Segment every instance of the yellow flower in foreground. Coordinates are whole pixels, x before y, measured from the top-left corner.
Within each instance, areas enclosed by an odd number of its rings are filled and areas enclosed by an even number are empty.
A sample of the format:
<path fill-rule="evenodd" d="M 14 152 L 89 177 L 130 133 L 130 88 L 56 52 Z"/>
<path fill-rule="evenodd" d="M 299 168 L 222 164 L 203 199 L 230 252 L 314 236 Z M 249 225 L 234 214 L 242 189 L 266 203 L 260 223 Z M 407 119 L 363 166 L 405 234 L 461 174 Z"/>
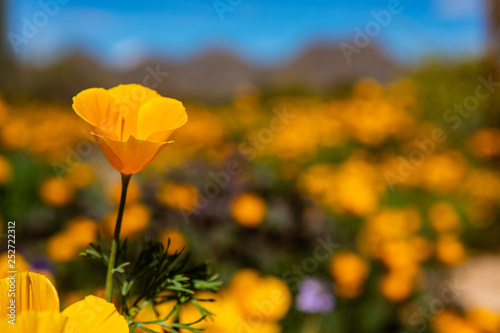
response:
<path fill-rule="evenodd" d="M 90 125 L 92 132 L 105 156 L 110 163 L 116 170 L 125 175 L 131 175 L 139 172 L 147 166 L 161 150 L 170 142 L 166 142 L 174 130 L 184 125 L 187 121 L 187 115 L 181 102 L 174 99 L 163 97 L 155 91 L 136 84 L 129 84 L 118 86 L 107 90 L 100 88 L 91 88 L 83 91 L 73 98 L 73 110 Z"/>
<path fill-rule="evenodd" d="M 59 312 L 59 299 L 56 290 L 46 276 L 30 272 L 26 272 L 15 275 L 16 293 L 14 303 L 8 295 L 12 280 L 5 278 L 0 280 L 0 299 L 2 304 L 7 305 L 0 308 L 0 331 L 6 333 L 76 333 L 81 332 L 106 333 L 111 332 L 115 333 L 128 332 L 128 325 L 125 319 L 116 310 L 115 306 L 98 297 L 90 296 L 66 308 L 63 312 Z M 15 304 L 15 311 L 8 308 L 9 304 Z M 11 312 L 16 314 L 11 316 Z"/>

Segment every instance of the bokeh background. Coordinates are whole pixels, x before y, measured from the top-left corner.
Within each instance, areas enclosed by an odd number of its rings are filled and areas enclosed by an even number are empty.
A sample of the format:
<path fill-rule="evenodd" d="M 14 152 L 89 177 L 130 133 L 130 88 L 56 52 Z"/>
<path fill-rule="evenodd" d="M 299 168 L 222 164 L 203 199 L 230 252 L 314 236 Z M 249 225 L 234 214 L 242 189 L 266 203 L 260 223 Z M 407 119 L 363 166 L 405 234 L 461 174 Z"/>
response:
<path fill-rule="evenodd" d="M 147 1 L 5 0 L 1 2 L 0 63 L 0 216 L 3 231 L 0 252 L 6 251 L 6 221 L 16 221 L 17 267 L 42 272 L 52 277 L 65 307 L 88 294 L 102 294 L 105 268 L 77 256 L 90 242 L 111 237 L 119 196 L 119 175 L 106 161 L 82 121 L 71 110 L 71 97 L 90 86 L 109 88 L 122 83 L 139 83 L 184 102 L 189 116 L 188 124 L 174 133 L 174 141 L 147 169 L 132 178 L 122 234 L 135 245 L 144 237 L 171 243 L 171 251 L 187 249 L 195 262 L 210 261 L 225 283 L 210 308 L 216 315 L 215 321 L 198 324 L 209 332 L 387 332 L 500 333 L 500 215 L 500 136 L 498 111 L 500 107 L 500 2 L 495 0 L 352 1 L 348 2 L 235 0 L 174 2 L 155 0 Z M 150 308 L 138 314 L 142 320 L 154 319 L 157 314 Z M 189 321 L 194 314 L 187 308 L 180 320 Z M 3 275 L 8 261 L 3 253 L 0 264 Z"/>

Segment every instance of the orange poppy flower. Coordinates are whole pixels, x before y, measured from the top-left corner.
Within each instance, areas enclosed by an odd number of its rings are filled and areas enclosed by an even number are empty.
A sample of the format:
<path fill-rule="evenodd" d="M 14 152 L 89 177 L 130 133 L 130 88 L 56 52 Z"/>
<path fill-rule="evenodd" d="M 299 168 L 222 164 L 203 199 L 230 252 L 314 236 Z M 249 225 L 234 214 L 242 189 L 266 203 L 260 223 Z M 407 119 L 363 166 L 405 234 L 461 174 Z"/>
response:
<path fill-rule="evenodd" d="M 107 90 L 100 88 L 91 88 L 83 91 L 73 98 L 73 110 L 90 125 L 92 132 L 105 156 L 112 166 L 121 173 L 125 175 L 131 175 L 139 172 L 147 166 L 161 150 L 168 144 L 167 140 L 174 130 L 187 123 L 187 116 L 184 106 L 180 101 L 170 98 L 163 97 L 155 91 L 137 84 L 129 84 L 118 86 Z"/>

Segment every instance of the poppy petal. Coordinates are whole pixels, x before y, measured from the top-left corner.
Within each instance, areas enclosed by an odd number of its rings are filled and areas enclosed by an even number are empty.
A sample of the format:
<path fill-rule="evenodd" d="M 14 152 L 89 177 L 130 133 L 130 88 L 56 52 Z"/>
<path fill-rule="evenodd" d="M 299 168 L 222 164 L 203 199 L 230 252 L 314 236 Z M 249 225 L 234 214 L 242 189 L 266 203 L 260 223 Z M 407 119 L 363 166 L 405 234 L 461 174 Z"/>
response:
<path fill-rule="evenodd" d="M 73 332 L 72 330 L 80 332 L 105 333 L 113 332 L 116 333 L 128 333 L 129 330 L 127 322 L 124 317 L 119 314 L 113 304 L 105 301 L 105 300 L 91 295 L 84 298 L 84 300 L 74 303 L 64 310 L 63 313 L 68 319 L 66 326 L 67 332 Z"/>
<path fill-rule="evenodd" d="M 4 333 L 45 333 L 49 332 L 54 333 L 75 333 L 78 331 L 72 331 L 65 329 L 67 318 L 66 316 L 59 312 L 46 311 L 42 312 L 32 311 L 25 311 L 15 316 L 15 325 L 10 324 L 7 319 L 0 322 L 0 331 Z"/>
<path fill-rule="evenodd" d="M 125 175 L 136 174 L 145 168 L 165 146 L 172 142 L 154 142 L 136 139 L 134 136 L 130 136 L 126 142 L 113 140 L 105 136 L 101 136 L 93 133 L 103 153 L 108 161 L 116 170 Z"/>
<path fill-rule="evenodd" d="M 182 126 L 187 122 L 188 118 L 183 104 L 179 101 L 171 98 L 160 97 L 151 100 L 144 105 L 139 112 L 138 119 L 137 138 L 147 140 L 158 142 L 165 142 L 174 130 Z"/>
<path fill-rule="evenodd" d="M 122 132 L 119 140 L 126 141 L 130 135 L 137 136 L 137 124 L 139 111 L 144 104 L 151 100 L 160 96 L 157 92 L 138 84 L 127 84 L 125 85 L 120 85 L 110 89 L 107 92 L 118 100 L 121 117 L 122 128 Z"/>
<path fill-rule="evenodd" d="M 8 296 L 10 287 L 12 280 L 16 285 L 15 301 L 16 307 L 16 313 L 19 314 L 24 311 L 50 311 L 59 312 L 59 300 L 57 292 L 55 288 L 46 276 L 31 272 L 26 271 L 14 275 L 15 280 L 8 277 L 0 280 L 0 299 L 2 300 L 1 304 L 10 304 L 11 298 Z M 0 309 L 0 318 L 5 318 L 8 314 L 8 308 L 3 306 Z"/>
<path fill-rule="evenodd" d="M 73 98 L 73 109 L 81 118 L 91 125 L 92 131 L 101 135 L 106 135 L 112 138 L 119 139 L 121 134 L 121 114 L 117 100 L 104 89 L 102 88 L 90 88 L 81 92 Z"/>

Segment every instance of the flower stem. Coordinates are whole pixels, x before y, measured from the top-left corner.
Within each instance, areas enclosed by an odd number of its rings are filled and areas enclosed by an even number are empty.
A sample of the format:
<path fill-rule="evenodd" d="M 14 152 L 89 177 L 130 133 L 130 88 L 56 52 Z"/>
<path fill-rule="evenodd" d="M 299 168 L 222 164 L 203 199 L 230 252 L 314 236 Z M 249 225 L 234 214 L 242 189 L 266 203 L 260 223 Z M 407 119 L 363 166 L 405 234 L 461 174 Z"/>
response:
<path fill-rule="evenodd" d="M 122 188 L 120 201 L 118 213 L 116 222 L 115 226 L 114 237 L 112 241 L 110 254 L 108 262 L 108 266 L 107 273 L 105 290 L 106 292 L 106 299 L 108 302 L 112 302 L 113 294 L 113 271 L 117 257 L 117 251 L 119 247 L 120 241 L 119 237 L 120 233 L 123 214 L 124 209 L 125 205 L 128 186 L 132 175 L 122 175 Z"/>

